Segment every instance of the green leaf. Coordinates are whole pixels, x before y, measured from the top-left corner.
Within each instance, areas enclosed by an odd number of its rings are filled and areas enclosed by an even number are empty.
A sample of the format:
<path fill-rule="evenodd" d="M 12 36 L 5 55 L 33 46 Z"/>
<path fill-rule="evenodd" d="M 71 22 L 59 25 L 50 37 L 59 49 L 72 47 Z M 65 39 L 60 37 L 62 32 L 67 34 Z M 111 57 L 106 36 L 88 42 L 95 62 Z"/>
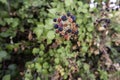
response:
<path fill-rule="evenodd" d="M 1 2 L 7 5 L 8 4 L 7 0 L 0 0 L 0 2 Z"/>
<path fill-rule="evenodd" d="M 42 51 L 40 51 L 39 54 L 41 56 L 45 53 Z"/>
<path fill-rule="evenodd" d="M 33 6 L 37 7 L 42 5 L 43 3 L 43 1 L 39 0 L 34 0 L 36 1 L 32 1 L 32 6 Z"/>
<path fill-rule="evenodd" d="M 51 44 L 52 42 L 51 38 L 50 40 L 49 38 L 47 41 L 47 44 Z"/>
<path fill-rule="evenodd" d="M 44 24 L 39 22 L 35 23 L 37 24 L 37 27 L 42 28 L 44 27 Z"/>
<path fill-rule="evenodd" d="M 30 80 L 30 79 L 26 77 L 25 80 Z"/>
<path fill-rule="evenodd" d="M 88 71 L 90 66 L 89 65 L 85 63 L 84 66 L 83 66 L 85 71 Z"/>
<path fill-rule="evenodd" d="M 12 26 L 13 28 L 18 26 L 19 24 L 19 20 L 20 19 L 17 18 L 13 19 Z"/>
<path fill-rule="evenodd" d="M 43 68 L 47 69 L 48 67 L 49 69 L 49 65 L 46 61 L 43 65 Z"/>
<path fill-rule="evenodd" d="M 48 9 L 48 11 L 52 14 L 56 14 L 57 10 L 57 8 L 51 8 L 53 9 Z"/>
<path fill-rule="evenodd" d="M 65 65 L 68 66 L 69 64 L 69 62 L 67 61 L 65 61 Z"/>
<path fill-rule="evenodd" d="M 87 9 L 83 8 L 81 8 L 80 12 L 87 13 L 88 12 Z"/>
<path fill-rule="evenodd" d="M 108 80 L 108 76 L 107 72 L 103 70 L 99 70 L 100 75 L 100 79 L 103 80 Z"/>
<path fill-rule="evenodd" d="M 42 67 L 41 67 L 40 63 L 35 63 L 35 67 L 37 70 L 37 72 L 41 72 Z"/>
<path fill-rule="evenodd" d="M 5 51 L 0 51 L 0 57 L 2 58 L 6 58 L 7 56 L 7 52 Z"/>
<path fill-rule="evenodd" d="M 0 56 L 0 62 L 2 62 L 2 58 Z"/>
<path fill-rule="evenodd" d="M 87 52 L 88 48 L 87 46 L 83 46 L 81 51 L 84 53 L 85 52 Z"/>
<path fill-rule="evenodd" d="M 58 64 L 59 62 L 59 58 L 55 58 L 55 63 Z"/>
<path fill-rule="evenodd" d="M 38 27 L 34 29 L 34 33 L 36 34 L 38 39 L 40 38 L 43 32 L 43 29 L 40 27 Z"/>
<path fill-rule="evenodd" d="M 0 36 L 5 38 L 10 36 L 11 35 L 7 32 L 2 32 L 1 31 Z"/>
<path fill-rule="evenodd" d="M 73 0 L 65 0 L 65 6 L 71 6 L 73 2 Z"/>
<path fill-rule="evenodd" d="M 53 31 L 49 31 L 47 34 L 47 38 L 50 39 L 54 39 L 55 37 L 55 32 Z"/>
<path fill-rule="evenodd" d="M 48 73 L 47 69 L 42 69 L 42 73 L 45 75 L 49 74 Z M 47 80 L 49 79 L 44 79 Z M 46 76 L 46 78 L 47 78 L 47 77 Z"/>
<path fill-rule="evenodd" d="M 13 22 L 13 18 L 4 18 L 4 21 L 8 23 L 9 24 L 11 24 Z"/>
<path fill-rule="evenodd" d="M 37 48 L 33 48 L 33 49 L 32 53 L 35 54 L 39 53 L 39 49 Z"/>
<path fill-rule="evenodd" d="M 46 23 L 45 27 L 44 25 L 45 29 L 52 29 L 53 27 L 53 23 L 52 25 L 53 21 L 52 19 L 46 19 L 45 23 Z"/>
<path fill-rule="evenodd" d="M 80 1 L 77 2 L 79 6 L 83 6 L 83 3 Z"/>
<path fill-rule="evenodd" d="M 15 70 L 17 66 L 14 64 L 12 64 L 7 67 L 11 70 Z"/>
<path fill-rule="evenodd" d="M 3 80 L 11 80 L 11 78 L 10 74 L 5 75 L 2 79 Z"/>
<path fill-rule="evenodd" d="M 40 50 L 42 50 L 42 52 L 45 48 L 43 44 L 40 45 Z"/>
<path fill-rule="evenodd" d="M 38 78 L 35 80 L 41 80 L 40 77 L 36 77 Z"/>
<path fill-rule="evenodd" d="M 86 25 L 88 32 L 92 32 L 94 30 L 94 26 L 88 25 L 87 27 Z"/>

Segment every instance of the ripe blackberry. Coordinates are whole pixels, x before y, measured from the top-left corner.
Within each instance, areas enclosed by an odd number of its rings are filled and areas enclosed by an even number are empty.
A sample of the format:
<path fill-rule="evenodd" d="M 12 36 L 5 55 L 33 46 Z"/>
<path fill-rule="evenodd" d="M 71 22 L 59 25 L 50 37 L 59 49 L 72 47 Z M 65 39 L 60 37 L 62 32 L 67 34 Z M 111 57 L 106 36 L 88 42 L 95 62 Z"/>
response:
<path fill-rule="evenodd" d="M 68 29 L 67 32 L 70 33 L 73 31 L 70 29 Z"/>
<path fill-rule="evenodd" d="M 59 36 L 62 37 L 64 35 L 60 33 Z"/>
<path fill-rule="evenodd" d="M 108 27 L 106 26 L 108 25 L 103 25 L 104 28 Z"/>
<path fill-rule="evenodd" d="M 109 8 L 105 8 L 107 9 L 105 10 L 109 12 L 110 11 Z"/>
<path fill-rule="evenodd" d="M 67 14 L 68 17 L 71 15 L 69 11 Z"/>
<path fill-rule="evenodd" d="M 56 22 L 57 20 L 58 19 L 54 18 L 53 21 Z"/>
<path fill-rule="evenodd" d="M 76 21 L 76 17 L 72 15 L 71 17 L 74 23 Z"/>
<path fill-rule="evenodd" d="M 79 27 L 78 23 L 77 25 L 76 23 L 76 27 Z"/>
<path fill-rule="evenodd" d="M 58 28 L 59 31 L 63 31 L 63 28 L 61 27 Z"/>
<path fill-rule="evenodd" d="M 113 11 L 114 11 L 113 7 L 112 10 Z"/>
<path fill-rule="evenodd" d="M 68 20 L 66 19 L 68 18 L 64 15 L 60 18 L 64 21 Z"/>
<path fill-rule="evenodd" d="M 78 35 L 79 31 L 78 30 L 73 34 Z"/>
<path fill-rule="evenodd" d="M 56 30 L 58 28 L 58 24 L 55 24 L 54 27 Z"/>
<path fill-rule="evenodd" d="M 116 8 L 116 11 L 120 10 L 118 9 L 120 8 Z"/>
<path fill-rule="evenodd" d="M 106 19 L 105 21 L 106 23 L 110 23 L 110 19 Z"/>

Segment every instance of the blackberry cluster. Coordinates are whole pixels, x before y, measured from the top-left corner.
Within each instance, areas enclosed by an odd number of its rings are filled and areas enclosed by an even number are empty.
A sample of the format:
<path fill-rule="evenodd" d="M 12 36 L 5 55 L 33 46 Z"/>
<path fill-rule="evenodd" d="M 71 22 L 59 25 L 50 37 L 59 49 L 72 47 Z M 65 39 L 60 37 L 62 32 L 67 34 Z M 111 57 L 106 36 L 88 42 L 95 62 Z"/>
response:
<path fill-rule="evenodd" d="M 110 22 L 110 19 L 104 18 L 100 18 L 102 19 L 97 19 L 94 23 L 94 24 L 97 28 L 98 31 L 103 31 L 107 29 L 110 24 L 111 20 Z"/>
<path fill-rule="evenodd" d="M 68 40 L 72 37 L 77 36 L 79 32 L 78 29 L 79 25 L 77 24 L 76 23 L 76 17 L 75 16 L 68 12 L 68 13 L 63 15 L 58 18 L 53 19 L 54 23 L 54 28 L 56 29 L 56 33 L 60 34 L 59 35 L 67 40 Z"/>
<path fill-rule="evenodd" d="M 110 0 L 106 2 L 103 1 L 99 3 L 97 2 L 94 1 L 96 0 L 90 0 L 89 7 L 92 8 L 98 8 L 98 5 L 99 7 L 102 3 L 102 9 L 100 10 L 104 10 L 110 12 L 108 11 L 112 12 L 110 11 L 116 11 L 120 10 L 120 0 L 119 2 L 116 0 Z"/>

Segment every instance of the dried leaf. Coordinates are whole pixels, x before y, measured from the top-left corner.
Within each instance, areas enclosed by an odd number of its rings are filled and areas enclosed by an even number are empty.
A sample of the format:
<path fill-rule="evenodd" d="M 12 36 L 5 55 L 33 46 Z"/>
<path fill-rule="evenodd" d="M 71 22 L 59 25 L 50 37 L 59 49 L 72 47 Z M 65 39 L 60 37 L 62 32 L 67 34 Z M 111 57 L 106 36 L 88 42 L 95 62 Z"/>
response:
<path fill-rule="evenodd" d="M 29 40 L 31 41 L 33 38 L 31 30 L 30 32 L 29 30 L 28 39 Z"/>

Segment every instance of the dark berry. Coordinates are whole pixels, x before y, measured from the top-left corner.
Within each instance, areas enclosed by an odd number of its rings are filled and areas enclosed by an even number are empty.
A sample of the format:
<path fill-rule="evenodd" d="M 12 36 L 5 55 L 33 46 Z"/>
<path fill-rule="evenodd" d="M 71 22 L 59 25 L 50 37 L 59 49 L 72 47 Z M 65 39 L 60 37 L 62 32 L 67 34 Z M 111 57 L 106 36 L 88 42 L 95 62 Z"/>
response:
<path fill-rule="evenodd" d="M 58 28 L 59 31 L 63 31 L 63 28 L 61 27 Z"/>
<path fill-rule="evenodd" d="M 61 38 L 62 36 L 64 35 L 60 33 L 61 34 L 59 34 Z"/>
<path fill-rule="evenodd" d="M 116 8 L 116 11 L 120 10 L 118 9 L 120 8 Z"/>
<path fill-rule="evenodd" d="M 64 15 L 60 18 L 64 21 L 68 20 L 66 19 L 68 18 Z"/>
<path fill-rule="evenodd" d="M 115 4 L 112 2 L 110 2 L 110 4 Z"/>
<path fill-rule="evenodd" d="M 58 24 L 55 24 L 54 27 L 56 30 L 58 28 Z"/>
<path fill-rule="evenodd" d="M 98 22 L 99 23 L 105 20 L 106 19 L 102 19 L 98 20 Z"/>
<path fill-rule="evenodd" d="M 96 25 L 98 23 L 95 22 L 92 24 Z"/>
<path fill-rule="evenodd" d="M 80 32 L 78 30 L 74 33 L 76 35 Z"/>
<path fill-rule="evenodd" d="M 58 20 L 56 18 L 52 20 L 55 22 Z"/>
<path fill-rule="evenodd" d="M 113 7 L 112 10 L 113 11 L 114 11 Z"/>
<path fill-rule="evenodd" d="M 76 27 L 79 27 L 78 23 L 77 25 L 76 23 Z"/>
<path fill-rule="evenodd" d="M 103 25 L 104 28 L 108 27 L 106 26 L 108 25 Z"/>
<path fill-rule="evenodd" d="M 105 8 L 107 9 L 105 10 L 109 12 L 110 11 L 109 8 Z"/>
<path fill-rule="evenodd" d="M 92 14 L 94 14 L 94 11 L 89 12 Z"/>
<path fill-rule="evenodd" d="M 74 23 L 76 21 L 76 17 L 72 15 L 71 17 Z"/>
<path fill-rule="evenodd" d="M 71 15 L 69 11 L 67 14 L 68 17 Z"/>
<path fill-rule="evenodd" d="M 106 23 L 110 23 L 110 19 L 106 19 L 105 21 Z"/>
<path fill-rule="evenodd" d="M 68 29 L 67 32 L 70 33 L 73 31 L 70 29 Z"/>

